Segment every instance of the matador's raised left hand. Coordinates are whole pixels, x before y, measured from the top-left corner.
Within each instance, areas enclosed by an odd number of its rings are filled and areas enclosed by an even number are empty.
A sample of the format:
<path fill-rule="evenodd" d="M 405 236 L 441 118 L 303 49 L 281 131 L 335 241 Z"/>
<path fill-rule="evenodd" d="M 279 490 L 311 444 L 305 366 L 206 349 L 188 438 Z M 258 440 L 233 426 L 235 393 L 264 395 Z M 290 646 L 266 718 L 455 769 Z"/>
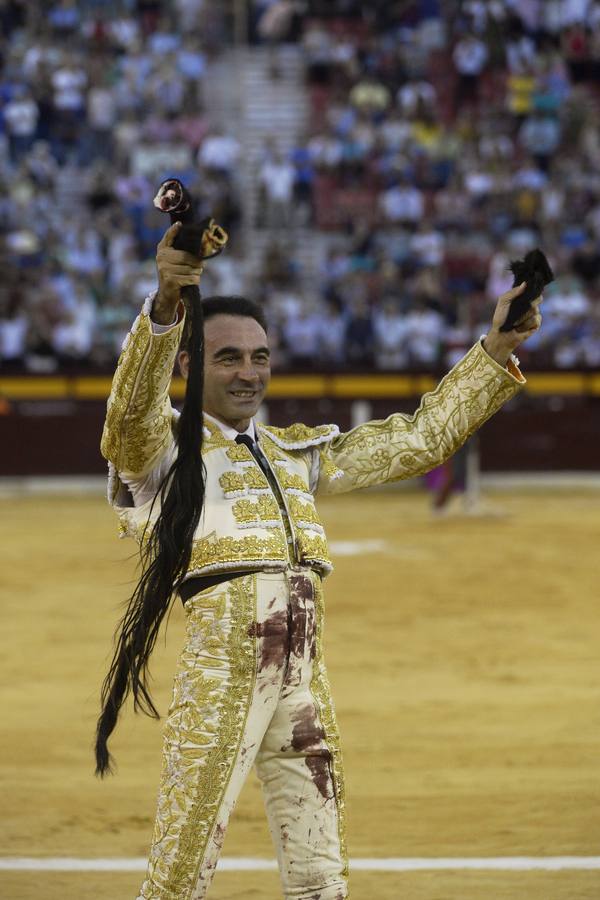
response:
<path fill-rule="evenodd" d="M 504 367 L 512 352 L 540 328 L 542 321 L 542 316 L 539 310 L 539 306 L 543 298 L 542 294 L 533 301 L 530 308 L 516 324 L 512 330 L 505 332 L 499 330 L 506 318 L 512 300 L 520 295 L 525 290 L 526 282 L 502 294 L 498 300 L 494 314 L 491 328 L 484 340 L 483 346 L 487 353 Z"/>

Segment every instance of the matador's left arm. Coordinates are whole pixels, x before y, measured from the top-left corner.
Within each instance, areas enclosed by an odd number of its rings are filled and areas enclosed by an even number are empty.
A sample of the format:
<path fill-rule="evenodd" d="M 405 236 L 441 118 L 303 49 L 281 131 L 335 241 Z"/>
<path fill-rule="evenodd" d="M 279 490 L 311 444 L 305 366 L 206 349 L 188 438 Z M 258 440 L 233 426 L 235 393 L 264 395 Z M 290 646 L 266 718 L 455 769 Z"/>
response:
<path fill-rule="evenodd" d="M 338 493 L 404 479 L 424 474 L 451 457 L 469 437 L 508 400 L 520 391 L 526 381 L 514 360 L 509 360 L 506 369 L 487 354 L 479 340 L 441 381 L 434 390 L 424 395 L 414 415 L 394 414 L 383 420 L 369 422 L 337 437 L 315 449 L 316 491 L 323 493 Z"/>

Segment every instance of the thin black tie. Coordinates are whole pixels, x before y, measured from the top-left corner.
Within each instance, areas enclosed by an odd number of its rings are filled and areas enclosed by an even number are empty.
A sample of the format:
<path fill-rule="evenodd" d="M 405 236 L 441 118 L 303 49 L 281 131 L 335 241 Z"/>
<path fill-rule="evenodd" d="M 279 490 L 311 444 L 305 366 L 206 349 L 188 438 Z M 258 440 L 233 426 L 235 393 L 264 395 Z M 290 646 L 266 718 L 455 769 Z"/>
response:
<path fill-rule="evenodd" d="M 289 544 L 293 546 L 294 542 L 293 535 L 290 524 L 286 505 L 282 493 L 281 489 L 273 472 L 271 469 L 267 460 L 258 444 L 247 434 L 238 434 L 235 439 L 236 443 L 246 445 L 261 469 L 267 480 L 279 507 L 284 523 L 286 538 Z M 295 550 L 290 548 L 290 554 L 295 554 Z"/>
<path fill-rule="evenodd" d="M 250 451 L 270 483 L 272 478 L 272 473 L 265 459 L 256 442 L 247 434 L 238 434 L 234 441 L 238 444 L 244 444 Z"/>

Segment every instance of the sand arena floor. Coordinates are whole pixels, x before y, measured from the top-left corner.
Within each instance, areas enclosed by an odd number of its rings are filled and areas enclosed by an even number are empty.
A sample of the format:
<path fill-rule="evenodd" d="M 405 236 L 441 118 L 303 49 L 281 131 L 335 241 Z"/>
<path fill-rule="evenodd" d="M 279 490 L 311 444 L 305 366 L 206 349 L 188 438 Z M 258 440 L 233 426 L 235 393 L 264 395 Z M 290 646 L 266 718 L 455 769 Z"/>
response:
<path fill-rule="evenodd" d="M 600 618 L 597 612 L 599 587 L 600 495 L 580 490 L 493 495 L 491 502 L 506 513 L 504 517 L 430 519 L 427 496 L 416 492 L 370 493 L 321 501 L 320 507 L 333 547 L 336 570 L 326 583 L 326 651 L 344 746 L 348 795 L 348 838 L 351 857 L 415 857 L 596 856 L 600 845 Z M 160 761 L 161 724 L 127 712 L 112 744 L 120 767 L 117 776 L 102 783 L 94 778 L 91 750 L 98 696 L 120 603 L 128 594 L 134 569 L 131 543 L 117 541 L 114 517 L 100 496 L 11 498 L 0 501 L 2 550 L 2 726 L 0 738 L 2 815 L 0 857 L 144 857 L 151 833 Z M 350 882 L 352 900 L 589 900 L 600 897 L 600 870 L 553 872 L 354 872 Z M 46 900 L 134 900 L 143 873 L 0 872 L 1 899 L 42 898 Z M 273 857 L 258 785 L 254 776 L 245 788 L 228 833 L 224 856 Z M 210 900 L 273 900 L 281 896 L 276 873 L 218 872 Z M 183 615 L 177 605 L 154 661 L 155 695 L 163 712 L 171 695 L 171 676 L 182 636 Z"/>

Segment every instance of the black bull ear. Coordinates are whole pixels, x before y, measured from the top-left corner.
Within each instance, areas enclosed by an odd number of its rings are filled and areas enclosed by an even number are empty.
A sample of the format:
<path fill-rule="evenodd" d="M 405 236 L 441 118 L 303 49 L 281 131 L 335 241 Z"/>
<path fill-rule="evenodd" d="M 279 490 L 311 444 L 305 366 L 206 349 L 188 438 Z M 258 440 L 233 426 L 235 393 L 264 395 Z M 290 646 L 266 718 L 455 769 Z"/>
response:
<path fill-rule="evenodd" d="M 524 259 L 510 262 L 510 269 L 513 274 L 513 288 L 526 281 L 526 287 L 522 294 L 511 302 L 506 319 L 499 330 L 503 332 L 512 330 L 521 317 L 527 313 L 532 303 L 542 292 L 545 286 L 554 280 L 554 275 L 546 257 L 540 249 L 536 248 L 525 255 Z"/>

